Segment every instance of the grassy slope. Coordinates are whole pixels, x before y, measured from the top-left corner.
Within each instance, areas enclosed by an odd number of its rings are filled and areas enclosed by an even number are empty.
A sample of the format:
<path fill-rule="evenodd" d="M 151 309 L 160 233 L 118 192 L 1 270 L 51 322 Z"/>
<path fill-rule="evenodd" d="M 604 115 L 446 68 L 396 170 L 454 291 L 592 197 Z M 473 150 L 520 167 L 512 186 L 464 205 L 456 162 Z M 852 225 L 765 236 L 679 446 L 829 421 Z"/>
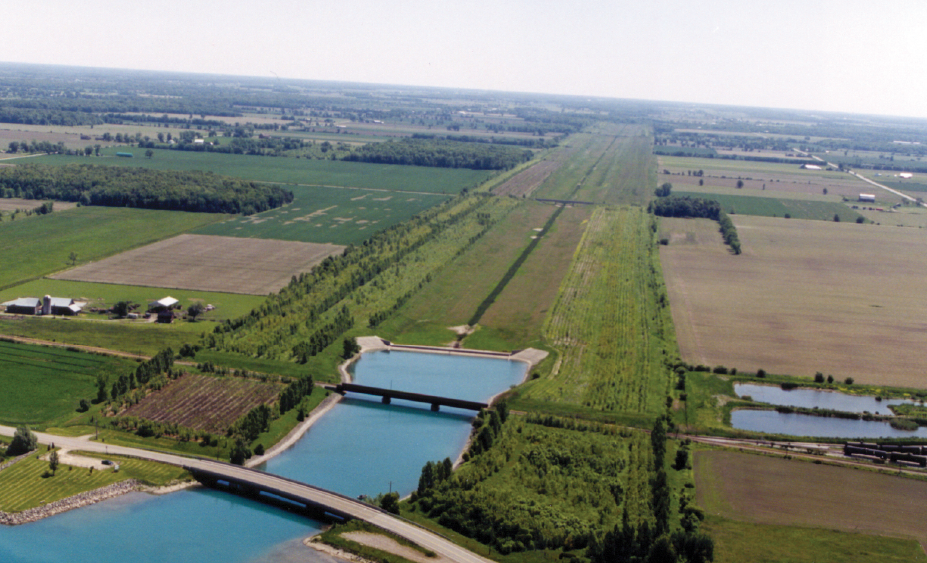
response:
<path fill-rule="evenodd" d="M 184 477 L 185 472 L 179 468 L 161 464 L 116 456 L 107 457 L 120 465 L 120 470 L 92 471 L 84 468 L 61 465 L 53 476 L 43 476 L 48 470 L 48 462 L 37 459 L 48 452 L 44 447 L 40 451 L 0 472 L 0 510 L 11 512 L 18 512 L 53 502 L 86 491 L 95 489 L 125 480 L 134 478 L 151 485 L 165 485 L 174 480 Z"/>
<path fill-rule="evenodd" d="M 420 344 L 443 345 L 454 339 L 454 335 L 447 327 L 465 324 L 483 299 L 487 296 L 515 259 L 529 242 L 534 228 L 541 227 L 555 209 L 551 206 L 526 201 L 515 209 L 470 249 L 452 262 L 429 284 L 420 291 L 404 306 L 386 322 L 376 329 L 376 333 L 391 340 Z"/>
<path fill-rule="evenodd" d="M 173 236 L 221 219 L 225 215 L 173 212 L 123 208 L 81 207 L 70 210 L 0 224 L 0 261 L 5 264 L 15 264 L 16 268 L 4 268 L 0 273 L 0 289 L 67 268 L 71 251 L 77 254 L 78 263 L 84 263 Z"/>

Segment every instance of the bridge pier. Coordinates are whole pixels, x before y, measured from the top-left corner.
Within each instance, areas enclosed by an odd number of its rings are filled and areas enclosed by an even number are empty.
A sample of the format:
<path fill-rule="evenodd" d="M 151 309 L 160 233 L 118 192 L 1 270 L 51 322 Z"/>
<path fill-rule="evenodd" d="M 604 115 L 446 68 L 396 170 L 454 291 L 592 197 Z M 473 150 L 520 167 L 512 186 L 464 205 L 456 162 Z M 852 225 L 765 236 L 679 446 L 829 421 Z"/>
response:
<path fill-rule="evenodd" d="M 440 408 L 440 405 L 437 403 L 432 403 L 431 406 L 431 411 L 435 412 L 439 412 Z"/>
<path fill-rule="evenodd" d="M 382 403 L 387 405 L 391 403 L 391 397 L 384 395 L 382 398 Z"/>

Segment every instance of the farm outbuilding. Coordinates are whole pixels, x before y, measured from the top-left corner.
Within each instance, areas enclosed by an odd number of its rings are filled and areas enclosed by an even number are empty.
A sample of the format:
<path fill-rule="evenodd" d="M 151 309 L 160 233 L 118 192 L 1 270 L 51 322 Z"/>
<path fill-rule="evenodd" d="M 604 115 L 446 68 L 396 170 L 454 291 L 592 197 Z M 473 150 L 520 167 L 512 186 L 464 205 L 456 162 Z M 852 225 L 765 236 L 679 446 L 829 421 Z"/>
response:
<path fill-rule="evenodd" d="M 168 296 L 148 304 L 148 312 L 156 314 L 157 323 L 171 323 L 174 318 L 174 314 L 173 309 L 178 305 L 179 301 L 172 297 Z"/>
<path fill-rule="evenodd" d="M 42 315 L 54 315 L 73 316 L 79 314 L 87 303 L 76 301 L 70 298 L 55 298 L 47 295 L 42 298 L 21 298 L 1 304 L 6 308 L 6 312 L 13 314 Z"/>
<path fill-rule="evenodd" d="M 859 196 L 859 201 L 862 202 L 875 202 L 875 195 L 873 194 L 868 194 L 860 193 Z"/>

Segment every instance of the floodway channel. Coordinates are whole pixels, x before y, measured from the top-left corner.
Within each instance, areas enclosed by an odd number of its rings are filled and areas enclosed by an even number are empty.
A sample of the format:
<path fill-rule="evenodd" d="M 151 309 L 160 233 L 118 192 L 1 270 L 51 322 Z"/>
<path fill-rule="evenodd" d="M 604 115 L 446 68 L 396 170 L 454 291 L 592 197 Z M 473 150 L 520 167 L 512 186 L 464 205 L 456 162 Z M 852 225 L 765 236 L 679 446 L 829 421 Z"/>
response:
<path fill-rule="evenodd" d="M 40 443 L 73 450 L 84 451 L 107 455 L 117 455 L 138 458 L 187 468 L 205 473 L 221 475 L 237 482 L 252 484 L 260 488 L 280 491 L 312 502 L 354 519 L 362 520 L 404 538 L 455 562 L 462 563 L 489 563 L 489 560 L 471 552 L 434 533 L 368 504 L 328 491 L 271 474 L 218 461 L 93 442 L 85 438 L 70 438 L 35 432 Z M 0 434 L 12 436 L 16 429 L 6 426 L 0 426 Z"/>

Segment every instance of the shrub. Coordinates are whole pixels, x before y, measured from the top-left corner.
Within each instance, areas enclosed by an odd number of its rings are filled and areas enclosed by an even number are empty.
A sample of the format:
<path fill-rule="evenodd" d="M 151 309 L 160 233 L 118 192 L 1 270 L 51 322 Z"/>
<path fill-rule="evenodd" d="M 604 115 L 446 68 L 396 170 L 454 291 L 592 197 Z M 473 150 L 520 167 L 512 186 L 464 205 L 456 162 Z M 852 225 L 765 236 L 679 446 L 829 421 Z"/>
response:
<path fill-rule="evenodd" d="M 814 376 L 814 381 L 817 383 L 823 383 L 825 380 L 824 376 L 821 372 L 817 372 Z"/>
<path fill-rule="evenodd" d="M 851 385 L 854 383 L 854 379 L 851 377 L 847 377 L 845 380 L 845 384 L 847 385 Z"/>
<path fill-rule="evenodd" d="M 37 436 L 27 427 L 23 426 L 17 428 L 6 452 L 6 456 L 17 456 L 35 450 L 38 445 Z"/>
<path fill-rule="evenodd" d="M 713 373 L 726 375 L 728 373 L 728 369 L 724 366 L 717 366 L 713 369 Z"/>
<path fill-rule="evenodd" d="M 756 373 L 756 377 L 760 378 L 764 378 L 766 377 L 766 373 L 764 369 L 758 369 Z"/>

